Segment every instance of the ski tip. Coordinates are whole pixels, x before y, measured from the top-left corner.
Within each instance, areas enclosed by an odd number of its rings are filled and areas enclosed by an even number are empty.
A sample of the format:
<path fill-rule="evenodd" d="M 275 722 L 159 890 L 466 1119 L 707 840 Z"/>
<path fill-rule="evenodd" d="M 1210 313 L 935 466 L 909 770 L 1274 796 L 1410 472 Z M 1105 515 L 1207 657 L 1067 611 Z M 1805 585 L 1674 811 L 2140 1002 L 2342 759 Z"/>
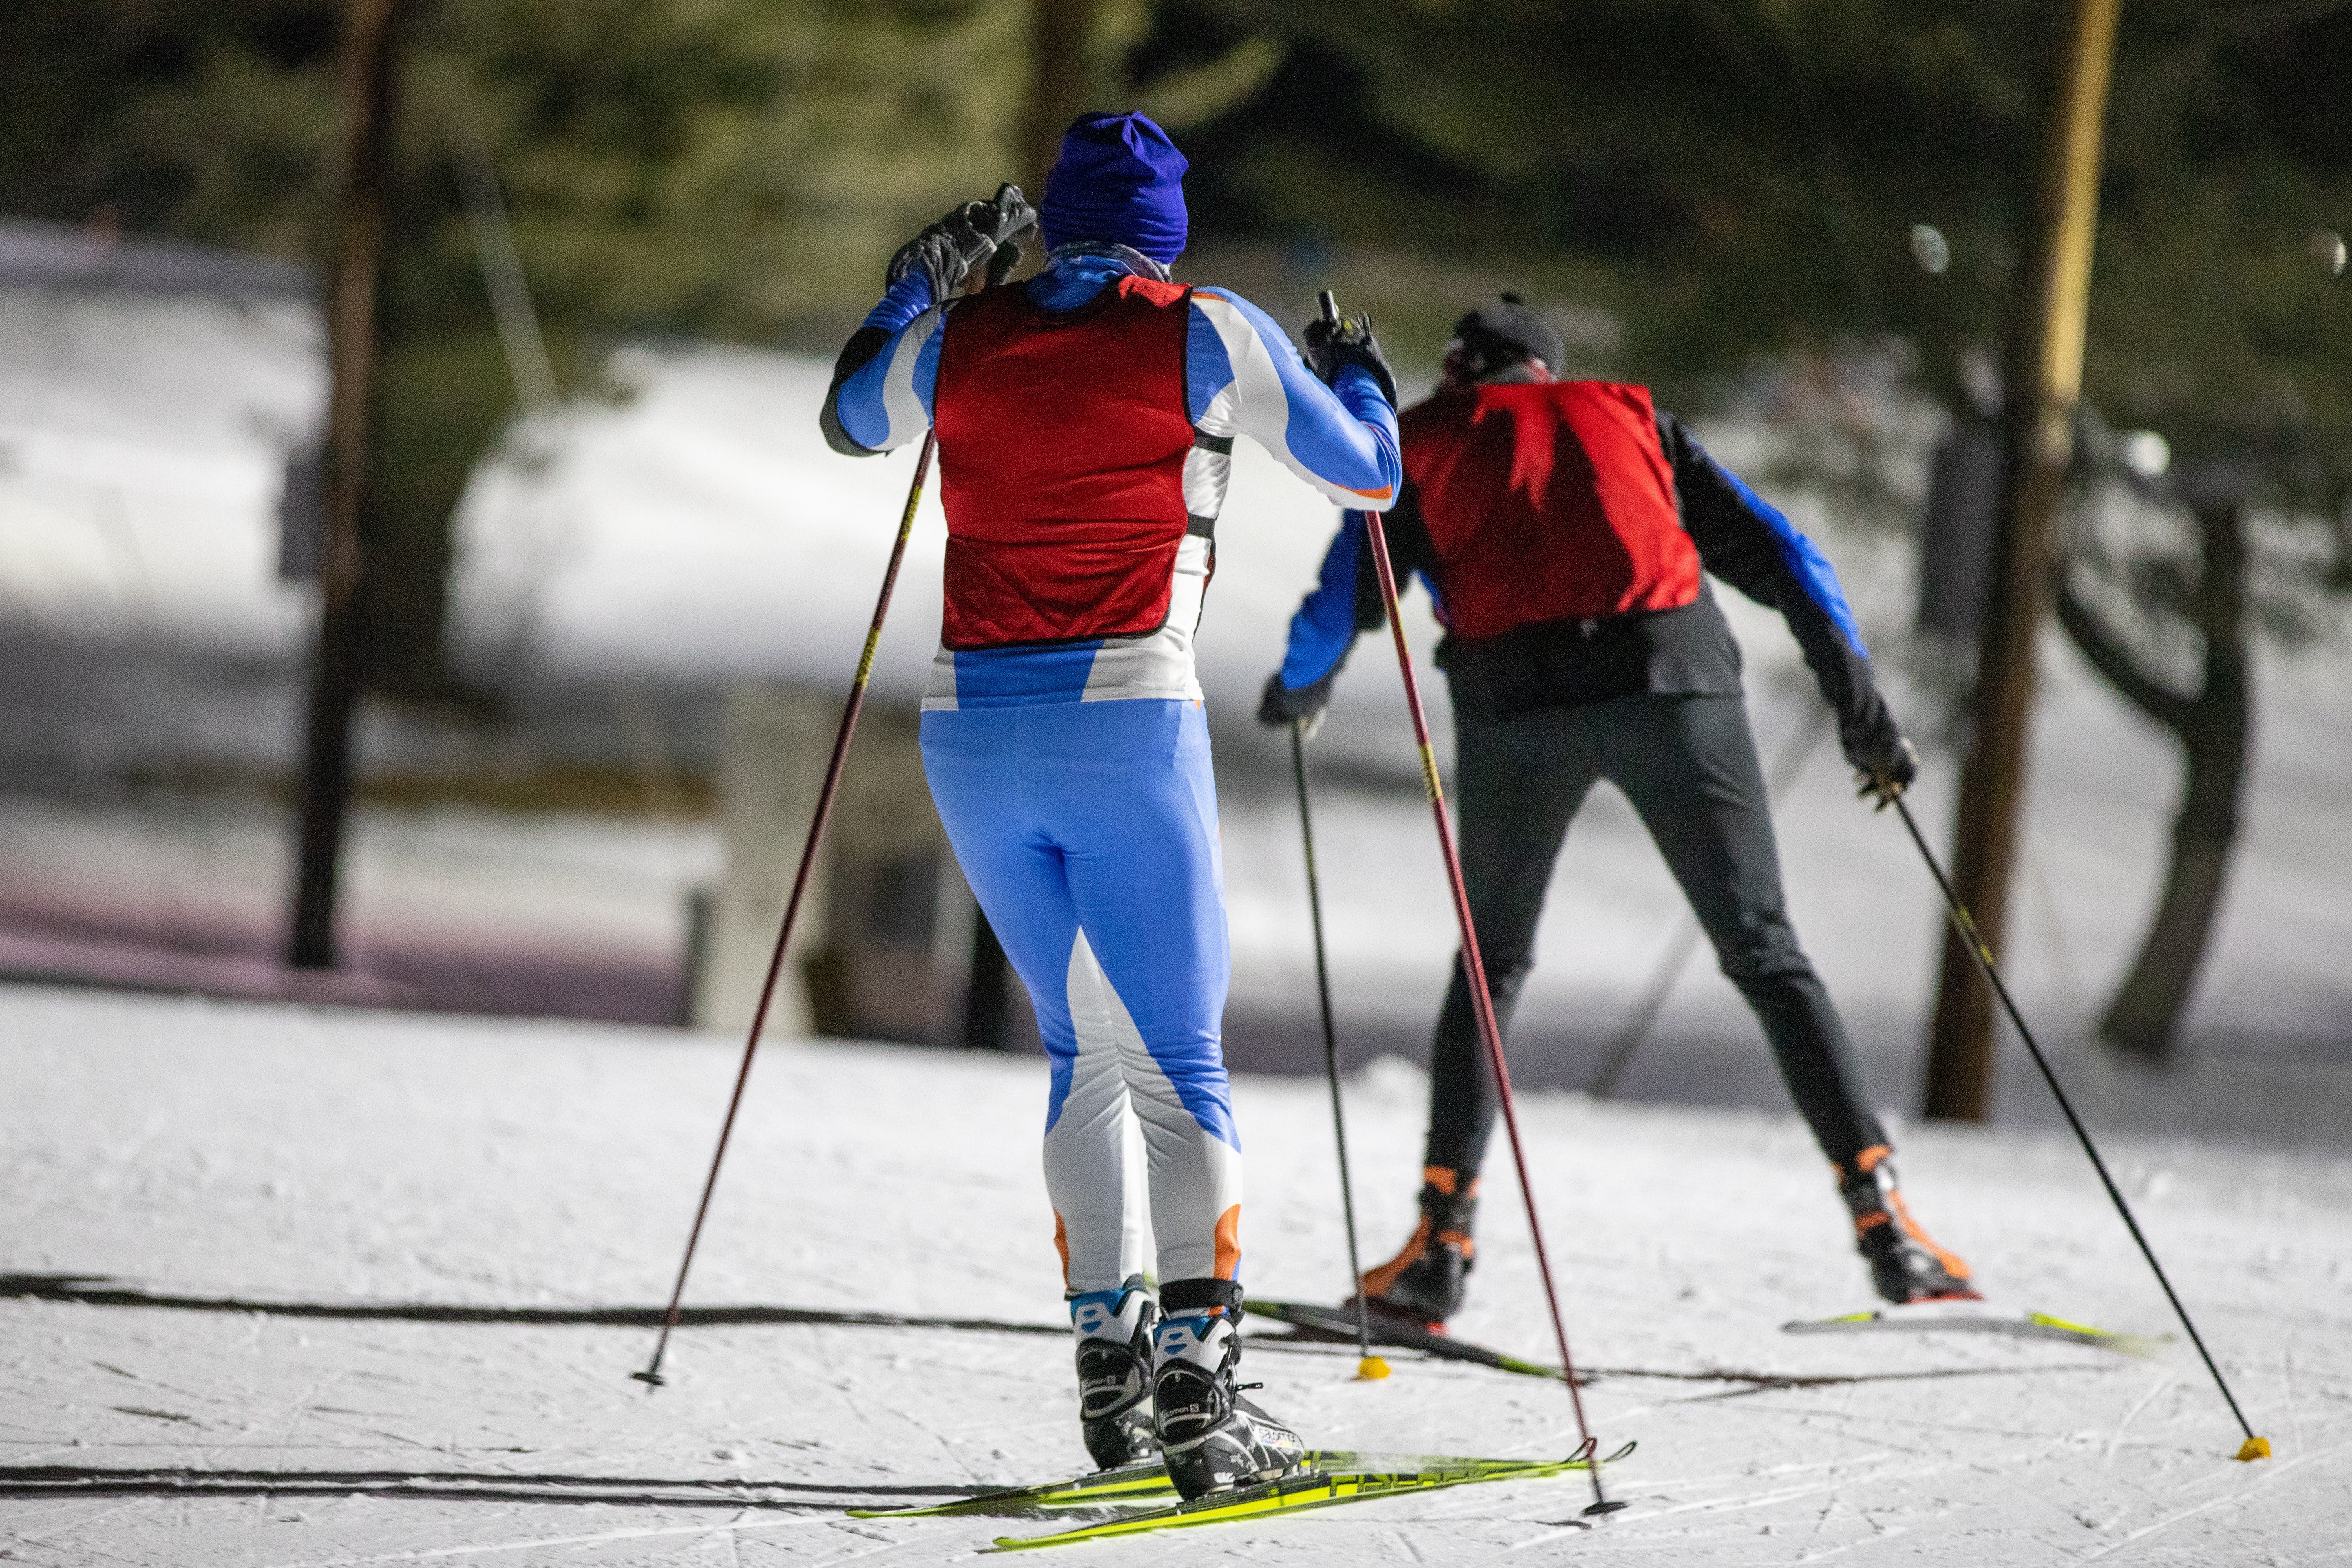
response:
<path fill-rule="evenodd" d="M 1389 1378 L 1391 1370 L 1384 1359 L 1377 1356 L 1367 1356 L 1360 1361 L 1354 1381 L 1378 1381 Z"/>
<path fill-rule="evenodd" d="M 2251 1435 L 2234 1457 L 2240 1462 L 2249 1462 L 2272 1458 L 2272 1445 L 2266 1437 Z"/>

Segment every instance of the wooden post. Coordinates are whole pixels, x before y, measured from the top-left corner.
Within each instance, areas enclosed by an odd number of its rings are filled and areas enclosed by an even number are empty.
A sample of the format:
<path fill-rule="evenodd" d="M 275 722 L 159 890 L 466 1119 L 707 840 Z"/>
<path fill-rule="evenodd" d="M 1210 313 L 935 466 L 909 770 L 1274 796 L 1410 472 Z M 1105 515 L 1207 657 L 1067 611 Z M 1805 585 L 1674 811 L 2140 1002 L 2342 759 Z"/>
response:
<path fill-rule="evenodd" d="M 348 0 L 339 73 L 341 110 L 339 184 L 332 219 L 327 306 L 331 384 L 319 570 L 319 620 L 310 666 L 298 856 L 288 954 L 294 968 L 326 969 L 336 963 L 335 912 L 340 857 L 351 788 L 351 725 L 363 679 L 361 622 L 365 569 L 361 527 L 377 365 L 377 317 L 388 224 L 391 136 L 395 98 L 398 27 L 408 0 Z"/>
<path fill-rule="evenodd" d="M 2035 210 L 2033 238 L 2012 304 L 2005 379 L 2005 468 L 2000 516 L 1979 656 L 1970 752 L 1962 774 L 1954 852 L 1954 885 L 1992 954 L 2001 952 L 2009 880 L 2024 789 L 2028 733 L 2035 681 L 2035 638 L 2046 602 L 2053 533 L 2073 449 L 2073 424 L 2080 394 L 2105 114 L 2121 0 L 2078 0 L 2064 75 L 2059 84 Z M 1927 1069 L 1924 1114 L 1931 1119 L 1983 1121 L 1990 1108 L 1993 1065 L 1992 1000 L 1966 945 L 1948 930 Z"/>
<path fill-rule="evenodd" d="M 1061 139 L 1070 121 L 1091 109 L 1110 109 L 1116 105 L 1090 103 L 1093 39 L 1101 0 L 1033 0 L 1032 34 L 1032 89 L 1023 128 L 1023 189 L 1034 205 L 1044 198 L 1046 174 L 1057 158 Z"/>

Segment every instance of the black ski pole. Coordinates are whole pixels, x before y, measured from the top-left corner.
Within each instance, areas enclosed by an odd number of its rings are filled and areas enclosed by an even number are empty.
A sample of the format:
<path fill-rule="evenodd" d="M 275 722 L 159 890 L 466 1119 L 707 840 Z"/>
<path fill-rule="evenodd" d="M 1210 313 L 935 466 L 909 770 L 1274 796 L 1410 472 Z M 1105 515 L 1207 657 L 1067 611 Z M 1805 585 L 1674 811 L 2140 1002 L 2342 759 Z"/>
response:
<path fill-rule="evenodd" d="M 1325 1059 L 1331 1100 L 1350 1269 L 1351 1290 L 1355 1300 L 1360 1357 L 1358 1380 L 1380 1380 L 1391 1375 L 1386 1362 L 1371 1353 L 1369 1326 L 1369 1306 L 1363 1289 L 1336 1046 L 1336 1030 L 1330 990 L 1304 747 L 1305 721 L 1294 719 L 1289 726 L 1315 949 L 1317 983 Z"/>
<path fill-rule="evenodd" d="M 1595 1500 L 1583 1510 L 1587 1515 L 1609 1513 L 1627 1505 L 1607 1500 L 1601 1485 L 1599 1447 L 1588 1423 L 1527 1165 L 1508 1074 L 1465 887 L 1446 811 L 1438 770 L 1401 616 L 1398 591 L 1379 512 L 1364 511 L 1370 545 L 1397 655 L 1418 752 L 1425 794 L 1431 805 L 1454 902 L 1461 942 L 1461 962 L 1476 1023 L 1494 1076 L 1561 1364 Z M 1325 289 L 1318 297 L 1324 321 L 1335 328 L 1340 323 L 1332 293 Z"/>
<path fill-rule="evenodd" d="M 1893 804 L 1939 889 L 1955 930 L 1972 954 L 2026 1047 L 2133 1238 L 2244 1434 L 2245 1441 L 2235 1457 L 2243 1463 L 2270 1457 L 2273 1450 L 2267 1438 L 2256 1436 L 2138 1224 L 2126 1201 L 1998 972 L 1994 960 L 1970 916 L 1916 825 L 1898 786 L 1876 786 L 1882 801 Z"/>
<path fill-rule="evenodd" d="M 862 652 L 845 706 L 807 837 L 749 1031 L 744 1051 L 654 1352 L 646 1367 L 629 1375 L 657 1388 L 665 1384 L 660 1369 L 669 1339 L 678 1321 L 684 1288 L 742 1100 L 762 1030 L 780 979 L 787 948 L 833 808 L 875 661 L 878 643 L 935 449 L 935 432 L 925 432 L 905 507 Z"/>

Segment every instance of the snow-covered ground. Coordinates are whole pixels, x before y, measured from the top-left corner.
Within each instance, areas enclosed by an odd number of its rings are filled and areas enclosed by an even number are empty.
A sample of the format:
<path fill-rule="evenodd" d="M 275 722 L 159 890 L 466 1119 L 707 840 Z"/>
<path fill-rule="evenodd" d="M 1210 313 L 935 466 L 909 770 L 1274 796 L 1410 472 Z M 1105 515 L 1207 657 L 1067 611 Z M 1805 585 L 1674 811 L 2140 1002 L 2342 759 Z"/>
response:
<path fill-rule="evenodd" d="M 961 1561 L 1005 1527 L 992 1521 L 853 1521 L 844 1512 L 1077 1468 L 1066 1343 L 1053 1331 L 1059 1309 L 1035 1142 L 1045 1085 L 1041 1062 L 911 1049 L 781 1043 L 765 1051 L 691 1292 L 694 1304 L 803 1309 L 807 1319 L 683 1329 L 657 1394 L 629 1380 L 652 1337 L 597 1313 L 661 1302 L 733 1064 L 728 1041 L 659 1032 L 104 996 L 0 988 L 0 1548 L 13 1563 L 261 1568 L 414 1563 L 748 1563 Z M 1525 1106 L 1532 1158 L 1600 1436 L 1641 1447 L 1610 1479 L 1631 1510 L 1588 1531 L 1575 1480 L 1491 1487 L 1085 1549 L 1103 1561 L 1478 1563 L 2290 1563 L 2352 1561 L 2352 1163 L 2336 1156 L 2118 1142 L 2114 1163 L 2275 1459 L 2241 1467 L 2230 1417 L 2182 1345 L 2144 1362 L 2063 1346 L 1951 1338 L 1789 1338 L 1780 1322 L 1862 1306 L 1864 1283 L 1819 1161 L 1792 1121 L 1759 1113 L 1606 1105 L 1538 1092 Z M 1905 1141 L 1914 1204 L 2001 1298 L 2127 1331 L 2165 1331 L 2165 1307 L 2075 1151 L 2039 1134 L 1923 1129 Z M 1259 1342 L 1246 1366 L 1268 1404 L 1327 1446 L 1507 1455 L 1561 1454 L 1574 1442 L 1559 1387 L 1403 1357 L 1387 1383 L 1352 1383 L 1350 1352 Z M 1314 1082 L 1243 1079 L 1236 1105 L 1251 1161 L 1245 1273 L 1262 1294 L 1328 1299 L 1346 1276 L 1323 1092 Z M 1391 1246 L 1404 1228 L 1423 1103 L 1416 1074 L 1390 1062 L 1350 1084 L 1367 1247 Z M 1464 1337 L 1539 1354 L 1548 1340 L 1516 1199 L 1496 1184 Z M 827 1322 L 826 1314 L 879 1310 L 960 1321 L 910 1329 Z M 429 1305 L 530 1310 L 539 1321 L 429 1321 Z M 267 1308 L 373 1307 L 339 1318 Z"/>

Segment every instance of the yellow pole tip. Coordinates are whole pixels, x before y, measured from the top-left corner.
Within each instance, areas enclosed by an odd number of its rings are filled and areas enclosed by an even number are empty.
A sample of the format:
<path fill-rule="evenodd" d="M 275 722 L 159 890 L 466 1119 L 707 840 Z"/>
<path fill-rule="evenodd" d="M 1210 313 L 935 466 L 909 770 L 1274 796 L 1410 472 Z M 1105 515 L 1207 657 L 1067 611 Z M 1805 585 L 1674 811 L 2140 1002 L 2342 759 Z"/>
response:
<path fill-rule="evenodd" d="M 2269 1439 L 2262 1436 L 2250 1436 L 2235 1456 L 2239 1462 L 2249 1462 L 2271 1458 L 2273 1451 Z"/>
<path fill-rule="evenodd" d="M 1391 1369 L 1383 1359 L 1376 1356 L 1371 1356 L 1361 1359 L 1356 1377 L 1356 1381 L 1376 1381 L 1385 1379 L 1391 1375 Z"/>

